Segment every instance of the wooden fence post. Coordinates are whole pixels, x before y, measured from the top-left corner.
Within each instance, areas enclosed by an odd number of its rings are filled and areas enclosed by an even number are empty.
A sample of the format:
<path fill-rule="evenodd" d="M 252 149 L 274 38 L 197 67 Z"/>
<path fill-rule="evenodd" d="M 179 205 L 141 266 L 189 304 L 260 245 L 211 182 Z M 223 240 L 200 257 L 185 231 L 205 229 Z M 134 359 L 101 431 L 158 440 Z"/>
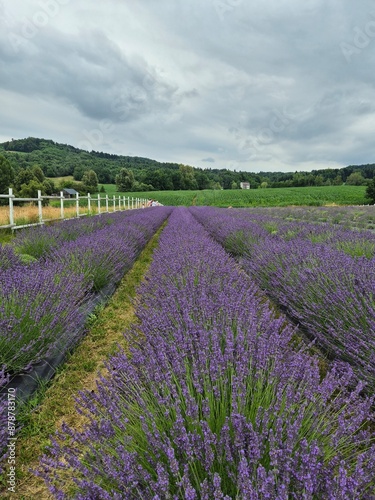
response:
<path fill-rule="evenodd" d="M 78 219 L 79 216 L 79 194 L 77 191 L 76 196 L 76 213 Z"/>
<path fill-rule="evenodd" d="M 64 194 L 62 190 L 60 193 L 60 213 L 61 219 L 64 219 Z"/>
<path fill-rule="evenodd" d="M 100 197 L 100 193 L 98 193 L 98 214 L 102 213 L 101 212 L 100 199 L 101 201 Z"/>
<path fill-rule="evenodd" d="M 88 204 L 88 215 L 91 215 L 91 197 L 90 193 L 87 194 Z"/>
<path fill-rule="evenodd" d="M 106 201 L 106 212 L 109 212 L 109 198 L 107 193 L 105 197 Z"/>
<path fill-rule="evenodd" d="M 37 191 L 38 195 L 38 215 L 39 223 L 41 224 L 43 223 L 42 206 L 42 195 L 41 190 L 39 190 Z"/>
<path fill-rule="evenodd" d="M 9 221 L 10 225 L 12 228 L 13 230 L 14 222 L 14 210 L 13 199 L 14 197 L 12 188 L 9 188 L 9 199 L 8 197 L 9 203 Z"/>

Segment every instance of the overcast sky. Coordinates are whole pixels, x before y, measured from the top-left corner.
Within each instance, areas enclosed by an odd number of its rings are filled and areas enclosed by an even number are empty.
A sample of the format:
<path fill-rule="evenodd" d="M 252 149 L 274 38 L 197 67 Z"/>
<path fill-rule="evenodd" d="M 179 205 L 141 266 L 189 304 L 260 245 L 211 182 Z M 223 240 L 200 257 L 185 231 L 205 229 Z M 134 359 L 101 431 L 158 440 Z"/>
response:
<path fill-rule="evenodd" d="M 0 0 L 0 142 L 14 138 L 41 137 L 91 150 L 153 158 L 160 161 L 172 161 L 204 168 L 226 168 L 256 172 L 307 170 L 375 162 L 375 1 L 331 0 L 135 0 Z"/>

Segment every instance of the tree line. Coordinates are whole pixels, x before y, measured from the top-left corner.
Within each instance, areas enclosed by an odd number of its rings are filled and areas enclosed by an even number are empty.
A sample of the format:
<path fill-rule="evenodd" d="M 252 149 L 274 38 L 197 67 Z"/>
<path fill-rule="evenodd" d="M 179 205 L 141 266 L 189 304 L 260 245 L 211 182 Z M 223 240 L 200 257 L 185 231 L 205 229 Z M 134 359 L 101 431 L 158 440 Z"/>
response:
<path fill-rule="evenodd" d="M 325 169 L 308 172 L 260 172 L 256 173 L 226 169 L 202 169 L 183 164 L 163 162 L 141 157 L 122 156 L 94 151 L 88 152 L 66 144 L 60 144 L 50 140 L 29 137 L 25 139 L 7 141 L 0 145 L 0 154 L 9 162 L 16 188 L 20 193 L 24 194 L 31 189 L 35 190 L 37 184 L 46 194 L 53 189 L 46 178 L 73 176 L 74 180 L 79 182 L 75 186 L 70 183 L 69 187 L 74 187 L 81 190 L 88 186 L 94 191 L 95 181 L 100 184 L 116 183 L 120 191 L 184 190 L 223 189 L 240 189 L 240 182 L 250 182 L 251 189 L 263 188 L 317 186 L 346 184 L 353 185 L 368 185 L 375 175 L 375 164 L 353 165 L 338 169 Z M 6 174 L 0 174 L 5 178 L 0 183 L 0 187 L 3 191 Z M 38 175 L 34 174 L 38 168 Z"/>

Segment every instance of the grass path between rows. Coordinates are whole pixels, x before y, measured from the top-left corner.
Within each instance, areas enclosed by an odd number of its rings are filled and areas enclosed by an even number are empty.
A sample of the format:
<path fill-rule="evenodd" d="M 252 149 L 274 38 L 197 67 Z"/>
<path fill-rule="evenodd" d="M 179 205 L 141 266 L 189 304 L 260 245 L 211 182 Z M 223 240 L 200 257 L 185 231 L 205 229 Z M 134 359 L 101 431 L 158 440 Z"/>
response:
<path fill-rule="evenodd" d="M 77 429 L 82 429 L 86 421 L 77 411 L 75 407 L 75 398 L 78 391 L 85 389 L 90 391 L 95 390 L 98 373 L 105 374 L 104 364 L 108 357 L 115 352 L 117 343 L 126 348 L 123 333 L 136 319 L 133 304 L 136 295 L 136 291 L 151 263 L 154 250 L 157 247 L 160 235 L 167 222 L 158 230 L 142 252 L 130 271 L 124 277 L 115 293 L 104 308 L 96 313 L 96 317 L 91 316 L 92 324 L 88 333 L 64 365 L 57 373 L 48 388 L 40 391 L 29 404 L 29 411 L 34 406 L 34 411 L 25 413 L 22 419 L 23 428 L 18 437 L 16 454 L 17 460 L 17 494 L 8 494 L 1 490 L 5 486 L 0 484 L 0 497 L 24 500 L 37 498 L 41 500 L 53 498 L 42 480 L 29 472 L 29 468 L 37 468 L 40 458 L 49 442 L 49 436 L 59 430 L 63 422 Z"/>

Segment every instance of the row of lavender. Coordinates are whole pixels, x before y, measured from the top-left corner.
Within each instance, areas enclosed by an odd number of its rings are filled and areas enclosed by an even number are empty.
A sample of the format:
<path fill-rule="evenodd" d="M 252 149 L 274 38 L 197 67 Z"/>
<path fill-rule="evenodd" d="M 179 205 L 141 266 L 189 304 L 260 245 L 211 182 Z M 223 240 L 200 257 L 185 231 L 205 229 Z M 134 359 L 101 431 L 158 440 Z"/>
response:
<path fill-rule="evenodd" d="M 83 330 L 85 319 L 85 304 L 107 285 L 117 283 L 132 264 L 140 251 L 170 213 L 171 209 L 161 208 L 157 210 L 149 209 L 103 215 L 99 217 L 63 222 L 57 225 L 24 231 L 14 241 L 12 246 L 0 246 L 0 382 L 3 387 L 15 374 L 26 372 L 43 359 L 66 351 L 76 343 Z M 0 450 L 5 438 L 5 427 L 2 423 L 6 413 L 4 398 L 0 405 L 1 423 Z"/>
<path fill-rule="evenodd" d="M 319 207 L 307 206 L 281 207 L 266 207 L 259 209 L 252 209 L 256 212 L 262 211 L 266 213 L 270 216 L 281 217 L 284 219 L 295 220 L 318 223 L 323 223 L 327 222 L 331 224 L 340 225 L 347 228 L 369 229 L 373 230 L 375 227 L 375 213 L 374 206 L 369 205 L 365 206 L 325 206 Z"/>
<path fill-rule="evenodd" d="M 375 386 L 375 286 L 375 235 L 367 231 L 350 231 L 327 225 L 319 225 L 300 222 L 290 222 L 258 212 L 239 210 L 232 211 L 198 207 L 191 209 L 194 215 L 209 231 L 212 235 L 230 251 L 240 257 L 241 265 L 273 299 L 286 308 L 286 310 L 330 356 L 350 362 L 359 376 L 370 384 L 372 390 Z"/>
<path fill-rule="evenodd" d="M 372 400 L 360 397 L 361 385 L 352 393 L 348 389 L 353 376 L 349 365 L 334 368 L 321 381 L 317 359 L 289 347 L 293 329 L 283 316 L 276 317 L 257 287 L 238 267 L 235 262 L 192 216 L 185 207 L 174 210 L 162 235 L 148 277 L 139 290 L 141 299 L 137 309 L 138 322 L 125 335 L 132 347 L 131 356 L 119 351 L 108 363 L 108 378 L 100 378 L 97 393 L 81 393 L 79 410 L 88 416 L 90 423 L 82 433 L 67 427 L 55 439 L 48 455 L 43 457 L 38 474 L 45 479 L 56 498 L 104 499 L 254 499 L 371 499 L 375 492 L 375 446 L 367 427 L 372 418 L 370 411 Z"/>

